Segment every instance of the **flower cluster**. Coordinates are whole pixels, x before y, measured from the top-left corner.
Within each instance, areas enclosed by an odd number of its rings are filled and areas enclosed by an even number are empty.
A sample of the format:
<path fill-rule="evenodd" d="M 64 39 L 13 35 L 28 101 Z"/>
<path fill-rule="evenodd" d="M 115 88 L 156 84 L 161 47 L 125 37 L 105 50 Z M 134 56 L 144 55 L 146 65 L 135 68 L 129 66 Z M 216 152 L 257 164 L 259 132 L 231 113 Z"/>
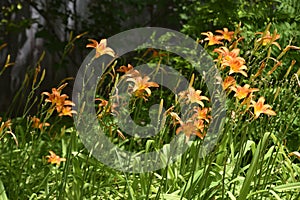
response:
<path fill-rule="evenodd" d="M 45 95 L 49 97 L 45 99 L 45 102 L 50 102 L 51 104 L 50 112 L 51 110 L 52 112 L 52 108 L 56 110 L 60 117 L 61 116 L 68 116 L 72 117 L 73 114 L 76 114 L 76 111 L 72 110 L 72 108 L 71 107 L 75 105 L 72 101 L 66 99 L 70 98 L 65 94 L 61 94 L 62 89 L 68 84 L 63 84 L 63 85 L 56 89 L 57 88 L 52 88 L 52 93 L 47 92 L 43 92 L 42 95 Z"/>
<path fill-rule="evenodd" d="M 223 28 L 223 30 L 217 30 L 216 33 L 220 33 L 222 35 L 214 35 L 211 31 L 202 33 L 200 34 L 207 36 L 204 40 L 204 41 L 208 41 L 208 46 L 210 46 L 218 44 L 225 44 L 221 41 L 224 40 L 226 40 L 230 42 L 233 38 L 235 33 L 233 32 L 235 31 L 228 31 L 228 28 Z"/>
<path fill-rule="evenodd" d="M 132 95 L 138 98 L 141 98 L 147 101 L 147 98 L 151 96 L 151 87 L 159 87 L 159 85 L 155 82 L 149 81 L 151 77 L 144 75 L 144 76 L 130 64 L 126 65 L 128 66 L 120 66 L 116 71 L 120 72 L 125 74 L 121 77 L 121 80 L 125 80 L 126 82 L 130 82 L 129 86 L 127 91 Z M 100 113 L 97 117 L 102 117 L 104 113 L 117 114 L 116 108 L 119 106 L 118 103 L 114 102 L 112 103 L 102 98 L 96 98 L 95 101 L 101 101 L 98 104 L 99 109 L 98 113 Z M 119 99 L 120 97 L 117 93 L 113 98 Z"/>
<path fill-rule="evenodd" d="M 180 125 L 176 130 L 176 134 L 178 134 L 182 132 L 185 134 L 186 138 L 186 142 L 188 142 L 191 136 L 194 135 L 198 136 L 200 139 L 204 139 L 205 135 L 205 127 L 209 124 L 212 117 L 208 114 L 212 108 L 208 108 L 204 105 L 203 101 L 210 101 L 208 100 L 210 99 L 205 96 L 201 96 L 202 91 L 196 89 L 190 86 L 189 85 L 188 89 L 179 93 L 179 100 L 178 100 L 182 105 L 182 106 L 186 105 L 190 105 L 187 107 L 189 107 L 193 106 L 193 110 L 191 112 L 193 113 L 186 113 L 188 117 L 185 119 L 180 118 L 178 114 L 175 112 L 171 112 L 169 113 L 175 125 L 179 124 Z"/>
<path fill-rule="evenodd" d="M 126 92 L 118 95 L 118 88 L 115 88 L 116 94 L 112 96 L 109 101 L 103 98 L 95 98 L 95 102 L 98 107 L 97 116 L 101 122 L 107 114 L 110 115 L 118 115 L 120 114 L 118 109 L 122 109 L 124 107 L 128 107 L 128 99 L 123 100 L 124 96 L 123 95 L 127 96 L 128 95 L 137 99 L 143 99 L 144 101 L 148 101 L 148 98 L 152 95 L 151 88 L 154 87 L 160 87 L 156 82 L 150 81 L 150 77 L 141 73 L 137 70 L 130 64 L 126 66 L 120 66 L 116 71 L 121 73 L 121 77 L 118 83 L 123 82 L 129 84 L 125 84 L 125 88 Z M 119 131 L 117 126 L 112 129 L 116 130 L 117 134 L 123 139 L 125 139 L 125 137 L 120 130 Z M 108 126 L 111 129 L 115 124 Z M 104 127 L 106 125 L 104 121 Z"/>
<path fill-rule="evenodd" d="M 253 106 L 253 116 L 255 120 L 262 114 L 266 114 L 272 116 L 277 114 L 272 110 L 270 105 L 264 103 L 266 98 L 261 97 L 255 102 L 253 98 L 255 97 L 254 92 L 258 92 L 260 90 L 257 88 L 251 88 L 250 84 L 239 85 L 234 77 L 235 74 L 241 74 L 245 77 L 249 77 L 246 71 L 248 68 L 246 65 L 246 60 L 240 56 L 240 50 L 237 46 L 239 41 L 243 39 L 242 37 L 238 37 L 236 36 L 238 32 L 230 31 L 225 27 L 222 32 L 220 29 L 215 32 L 223 34 L 221 35 L 214 35 L 210 32 L 202 33 L 202 35 L 208 36 L 203 40 L 208 42 L 208 46 L 220 44 L 225 45 L 214 49 L 213 52 L 217 53 L 218 57 L 215 61 L 217 66 L 219 66 L 221 70 L 225 70 L 229 66 L 229 71 L 223 82 L 223 90 L 236 93 L 234 95 L 238 102 L 242 101 L 240 105 L 246 105 L 246 112 Z M 276 41 L 281 36 L 275 32 L 272 36 L 268 29 L 264 32 L 260 32 L 256 33 L 262 35 L 255 42 L 263 46 L 275 44 L 280 50 L 280 46 Z M 224 44 L 221 40 L 225 40 L 229 43 Z M 266 66 L 263 64 L 260 70 L 261 70 Z M 276 67 L 281 63 L 282 62 L 277 62 Z"/>
<path fill-rule="evenodd" d="M 134 84 L 135 85 L 130 84 L 129 87 L 129 89 L 130 93 L 139 98 L 143 98 L 146 102 L 147 98 L 147 97 L 151 96 L 151 91 L 150 87 L 159 87 L 159 85 L 155 82 L 149 81 L 150 79 L 150 77 L 146 75 L 142 75 L 139 71 L 134 69 L 132 65 L 128 64 L 128 66 L 121 66 L 117 71 L 125 73 L 123 76 L 126 80 L 128 82 L 130 82 Z"/>
<path fill-rule="evenodd" d="M 244 58 L 238 56 L 241 49 L 235 48 L 230 51 L 227 47 L 224 46 L 219 48 L 214 49 L 213 53 L 214 52 L 217 52 L 219 55 L 218 59 L 214 60 L 221 63 L 221 69 L 225 69 L 226 67 L 230 67 L 229 75 L 233 74 L 234 73 L 239 73 L 247 77 L 247 73 L 243 70 L 247 70 L 247 68 L 245 64 L 246 62 Z"/>

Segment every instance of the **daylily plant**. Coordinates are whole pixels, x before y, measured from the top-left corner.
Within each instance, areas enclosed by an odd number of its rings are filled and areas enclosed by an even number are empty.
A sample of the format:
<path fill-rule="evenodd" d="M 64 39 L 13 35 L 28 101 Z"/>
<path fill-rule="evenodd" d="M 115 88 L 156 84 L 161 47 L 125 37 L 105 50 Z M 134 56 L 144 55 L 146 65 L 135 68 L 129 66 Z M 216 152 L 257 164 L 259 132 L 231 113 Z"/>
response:
<path fill-rule="evenodd" d="M 263 46 L 274 44 L 276 46 L 280 49 L 281 49 L 281 48 L 278 42 L 274 42 L 280 38 L 280 35 L 276 33 L 276 32 L 275 30 L 272 36 L 269 31 L 265 31 L 267 32 L 258 32 L 255 34 L 259 34 L 263 36 L 257 40 L 258 43 L 262 43 Z"/>
<path fill-rule="evenodd" d="M 228 28 L 223 28 L 223 30 L 216 30 L 216 32 L 222 34 L 222 35 L 224 39 L 229 41 L 230 43 L 231 41 L 232 40 L 234 35 L 234 31 L 228 31 Z"/>
<path fill-rule="evenodd" d="M 195 103 L 196 103 L 200 105 L 202 107 L 204 107 L 204 103 L 202 102 L 203 100 L 208 101 L 210 100 L 205 96 L 201 96 L 202 91 L 198 90 L 196 90 L 192 87 L 189 87 L 188 89 L 179 93 L 180 100 L 181 99 L 182 99 L 186 100 L 185 104 L 192 103 L 190 104 Z"/>
<path fill-rule="evenodd" d="M 91 42 L 92 42 L 91 44 L 87 44 L 86 47 L 88 48 L 92 48 L 96 49 L 95 59 L 96 58 L 97 58 L 105 54 L 109 55 L 113 57 L 115 57 L 115 53 L 114 50 L 109 47 L 107 47 L 107 41 L 106 39 L 102 39 L 99 43 L 95 40 L 93 39 L 87 39 Z"/>
<path fill-rule="evenodd" d="M 65 162 L 67 160 L 64 158 L 62 158 L 54 153 L 53 151 L 49 151 L 50 155 L 46 156 L 47 160 L 48 158 L 48 163 L 55 164 L 58 166 L 59 166 L 61 162 Z"/>
<path fill-rule="evenodd" d="M 265 98 L 264 97 L 260 97 L 258 101 L 257 102 L 253 101 L 251 101 L 252 105 L 250 106 L 254 108 L 254 117 L 255 119 L 259 117 L 261 113 L 262 114 L 265 114 L 273 116 L 277 114 L 272 110 L 270 105 L 268 104 L 264 104 L 265 100 Z"/>
<path fill-rule="evenodd" d="M 259 89 L 257 88 L 250 88 L 250 85 L 249 84 L 245 84 L 242 88 L 242 86 L 231 87 L 231 88 L 235 93 L 235 97 L 239 100 L 243 99 L 247 97 L 254 92 L 259 91 Z"/>
<path fill-rule="evenodd" d="M 232 86 L 235 86 L 236 84 L 236 79 L 235 81 L 234 77 L 230 76 L 227 76 L 224 80 L 222 85 L 224 90 L 226 90 Z"/>
<path fill-rule="evenodd" d="M 34 116 L 31 118 L 32 123 L 32 127 L 35 128 L 39 128 L 37 129 L 43 130 L 43 127 L 50 126 L 50 124 L 46 122 L 44 122 L 44 123 L 40 121 L 40 119 Z"/>
<path fill-rule="evenodd" d="M 221 41 L 223 38 L 223 36 L 217 35 L 213 35 L 213 33 L 211 32 L 205 32 L 207 33 L 202 33 L 200 34 L 208 36 L 204 39 L 204 41 L 208 41 L 208 46 L 211 46 L 217 44 L 223 44 L 223 42 Z"/>
<path fill-rule="evenodd" d="M 76 105 L 71 101 L 69 100 L 65 100 L 69 98 L 66 94 L 60 94 L 62 90 L 67 84 L 65 84 L 56 89 L 57 88 L 52 88 L 52 93 L 47 92 L 43 92 L 42 95 L 45 95 L 49 97 L 45 99 L 45 102 L 51 102 L 52 104 L 52 105 L 50 109 L 51 111 L 51 108 L 55 108 L 57 112 L 59 115 L 60 116 L 66 115 L 71 116 L 77 112 L 72 110 L 71 111 L 71 106 L 72 106 Z"/>
<path fill-rule="evenodd" d="M 149 82 L 150 78 L 151 77 L 146 76 L 142 77 L 143 76 L 139 76 L 135 77 L 132 77 L 127 79 L 127 81 L 130 81 L 134 83 L 134 85 L 135 86 L 131 87 L 132 93 L 134 93 L 135 96 L 144 98 L 146 101 L 146 96 L 150 96 L 151 94 L 150 86 L 151 87 L 159 87 L 159 85 L 155 82 Z M 146 95 L 145 93 L 146 91 Z"/>

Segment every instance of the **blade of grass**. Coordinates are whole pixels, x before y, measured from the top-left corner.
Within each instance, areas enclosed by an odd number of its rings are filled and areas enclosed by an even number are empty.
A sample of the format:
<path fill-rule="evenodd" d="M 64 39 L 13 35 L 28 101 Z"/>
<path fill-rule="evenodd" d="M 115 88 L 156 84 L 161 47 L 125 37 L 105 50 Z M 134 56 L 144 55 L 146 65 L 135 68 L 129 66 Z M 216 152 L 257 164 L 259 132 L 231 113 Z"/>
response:
<path fill-rule="evenodd" d="M 265 133 L 262 140 L 259 143 L 254 155 L 245 179 L 241 189 L 240 192 L 240 196 L 239 194 L 238 200 L 242 200 L 247 199 L 247 195 L 249 194 L 251 182 L 253 181 L 256 170 L 259 165 L 259 159 L 261 155 L 261 154 L 265 149 L 266 144 L 270 135 L 270 133 Z"/>
<path fill-rule="evenodd" d="M 297 183 L 289 183 L 277 186 L 273 188 L 275 190 L 279 192 L 283 192 L 293 190 L 298 190 L 299 193 L 300 189 L 300 182 L 295 182 Z"/>

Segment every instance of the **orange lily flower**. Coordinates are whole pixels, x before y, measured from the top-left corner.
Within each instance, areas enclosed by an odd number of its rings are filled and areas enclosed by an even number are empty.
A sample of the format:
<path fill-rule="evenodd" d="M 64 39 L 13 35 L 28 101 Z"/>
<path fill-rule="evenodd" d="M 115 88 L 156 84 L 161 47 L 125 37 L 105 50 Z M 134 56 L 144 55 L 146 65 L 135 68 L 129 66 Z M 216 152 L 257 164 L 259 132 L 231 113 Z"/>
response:
<path fill-rule="evenodd" d="M 191 136 L 191 135 L 195 135 L 202 139 L 204 138 L 204 135 L 202 133 L 204 130 L 204 124 L 203 120 L 197 120 L 195 121 L 189 121 L 185 123 L 180 123 L 180 128 L 179 126 L 176 130 L 176 132 L 177 136 L 180 132 L 183 132 L 185 134 L 186 138 L 186 142 L 188 142 Z"/>
<path fill-rule="evenodd" d="M 124 66 L 122 66 L 118 69 L 116 70 L 119 72 L 121 72 L 126 73 L 132 70 L 133 70 L 133 66 L 130 64 L 129 63 L 127 67 L 123 65 Z"/>
<path fill-rule="evenodd" d="M 199 119 L 200 120 L 195 120 L 194 123 L 195 127 L 200 131 L 200 135 L 199 133 L 195 135 L 197 135 L 200 139 L 202 139 L 204 138 L 204 134 L 201 134 L 205 132 L 204 131 L 205 126 L 204 121 Z"/>
<path fill-rule="evenodd" d="M 117 70 L 118 72 L 122 72 L 125 73 L 124 77 L 130 77 L 141 76 L 139 72 L 140 71 L 135 70 L 132 65 L 128 64 L 127 68 L 126 66 L 122 66 L 118 69 Z"/>
<path fill-rule="evenodd" d="M 67 84 L 63 84 L 63 85 L 56 89 L 57 88 L 52 88 L 52 92 L 51 94 L 48 92 L 43 92 L 42 95 L 45 95 L 49 97 L 45 99 L 45 102 L 51 102 L 53 107 L 52 108 L 56 107 L 55 108 L 58 113 L 60 113 L 59 116 L 68 115 L 68 116 L 72 116 L 72 113 L 76 113 L 76 111 L 72 111 L 70 106 L 74 106 L 75 104 L 71 101 L 65 99 L 70 98 L 65 94 L 60 94 L 62 90 Z M 65 107 L 66 106 L 68 107 Z"/>
<path fill-rule="evenodd" d="M 183 132 L 185 134 L 186 138 L 186 142 L 188 142 L 191 136 L 192 135 L 196 135 L 202 139 L 203 139 L 203 135 L 201 133 L 195 125 L 194 122 L 188 122 L 186 123 L 182 123 L 180 127 L 176 129 L 176 133 L 177 135 L 181 132 Z"/>
<path fill-rule="evenodd" d="M 245 98 L 249 96 L 250 94 L 254 92 L 259 91 L 259 89 L 257 88 L 250 88 L 250 85 L 249 84 L 245 84 L 243 87 L 239 86 L 235 87 L 232 87 L 232 90 L 235 91 L 235 97 L 240 100 Z"/>
<path fill-rule="evenodd" d="M 61 162 L 65 162 L 67 160 L 64 158 L 60 158 L 60 156 L 57 156 L 53 151 L 49 151 L 50 155 L 46 156 L 47 159 L 48 157 L 48 163 L 55 164 L 58 166 L 59 166 Z"/>
<path fill-rule="evenodd" d="M 214 52 L 220 53 L 219 54 L 219 59 L 221 59 L 225 61 L 228 61 L 235 58 L 239 55 L 240 49 L 236 48 L 231 51 L 228 51 L 230 50 L 226 47 L 222 47 L 214 49 L 213 53 Z"/>
<path fill-rule="evenodd" d="M 107 54 L 113 57 L 115 57 L 115 53 L 114 50 L 109 47 L 107 47 L 107 41 L 106 39 L 102 39 L 99 44 L 96 40 L 92 39 L 87 39 L 91 42 L 92 42 L 91 44 L 87 44 L 86 47 L 89 48 L 94 48 L 96 49 L 96 53 L 95 58 L 97 58 L 105 54 Z"/>
<path fill-rule="evenodd" d="M 197 103 L 203 107 L 204 107 L 204 105 L 202 101 L 202 100 L 206 100 L 209 101 L 209 99 L 205 96 L 201 96 L 199 95 L 203 92 L 199 90 L 195 90 L 193 87 L 189 87 L 188 92 L 188 98 L 191 103 Z"/>
<path fill-rule="evenodd" d="M 238 57 L 238 55 L 240 51 L 240 49 L 236 48 L 231 51 L 226 47 L 222 47 L 214 49 L 214 53 L 215 52 L 219 53 L 219 58 L 221 61 L 221 65 L 223 70 L 226 66 L 230 66 L 230 70 L 229 74 L 236 73 L 240 73 L 247 77 L 247 73 L 244 71 L 243 70 L 248 68 L 244 65 L 245 63 L 245 59 L 241 57 Z"/>
<path fill-rule="evenodd" d="M 55 105 L 57 112 L 61 112 L 63 108 L 63 106 L 74 106 L 75 104 L 71 101 L 65 99 L 70 98 L 65 94 L 60 95 L 62 87 L 62 86 L 57 89 L 56 88 L 52 88 L 52 92 L 51 94 L 48 92 L 43 92 L 42 95 L 45 95 L 49 97 L 45 99 L 45 102 L 51 102 L 53 106 L 54 105 Z M 64 84 L 63 86 L 65 86 Z"/>
<path fill-rule="evenodd" d="M 208 47 L 209 46 L 217 44 L 223 44 L 223 42 L 219 41 L 223 39 L 223 36 L 219 36 L 219 35 L 214 36 L 212 32 L 205 32 L 200 34 L 208 36 L 203 40 L 205 41 L 209 41 L 208 43 Z"/>
<path fill-rule="evenodd" d="M 34 117 L 31 118 L 32 123 L 33 121 L 32 127 L 35 128 L 39 128 L 41 130 L 44 128 L 42 127 L 49 126 L 50 126 L 50 124 L 46 122 L 47 123 L 44 123 L 40 122 L 40 119 L 34 116 Z"/>
<path fill-rule="evenodd" d="M 166 56 L 168 55 L 164 53 L 161 53 L 155 49 L 151 48 L 148 48 L 146 52 L 144 53 L 143 58 L 145 56 L 150 52 L 152 52 L 152 56 L 153 58 L 157 57 L 161 57 Z"/>
<path fill-rule="evenodd" d="M 253 101 L 250 102 L 252 103 L 251 107 L 254 107 L 254 113 L 255 119 L 259 117 L 261 113 L 262 114 L 265 114 L 273 116 L 277 114 L 272 110 L 270 105 L 268 104 L 264 104 L 265 100 L 265 98 L 264 97 L 260 97 L 258 101 L 257 102 Z"/>
<path fill-rule="evenodd" d="M 2 123 L 2 117 L 0 117 L 0 136 L 2 136 L 2 134 L 11 134 L 13 138 L 14 139 L 17 146 L 18 146 L 18 141 L 15 135 L 12 131 L 12 126 L 11 128 L 12 124 L 11 119 L 8 119 L 8 120 L 4 122 L 4 120 Z M 0 137 L 0 141 L 2 138 L 3 137 Z"/>
<path fill-rule="evenodd" d="M 223 28 L 223 30 L 216 30 L 217 33 L 221 33 L 222 34 L 224 39 L 229 41 L 229 43 L 232 39 L 234 35 L 234 31 L 228 31 L 228 28 Z"/>
<path fill-rule="evenodd" d="M 149 87 L 159 87 L 159 85 L 155 82 L 149 82 L 150 78 L 151 77 L 145 76 L 143 78 L 140 76 L 136 77 L 128 78 L 127 81 L 131 81 L 135 83 L 134 87 L 132 88 L 132 92 L 136 94 L 135 95 L 139 97 L 143 97 L 145 100 L 144 95 L 145 90 L 147 94 L 145 95 L 150 96 L 151 94 L 151 89 L 150 91 Z"/>
<path fill-rule="evenodd" d="M 98 102 L 98 100 L 102 102 L 98 105 L 99 109 L 102 108 L 104 108 L 106 113 L 114 113 L 118 114 L 118 112 L 114 109 L 118 107 L 118 104 L 116 103 L 112 103 L 110 106 L 109 101 L 108 101 L 104 99 L 98 98 L 94 99 L 97 100 Z M 101 118 L 102 116 L 102 114 L 100 114 L 97 116 Z"/>
<path fill-rule="evenodd" d="M 189 87 L 188 90 L 184 91 L 179 93 L 179 96 L 183 99 L 187 98 L 187 102 L 185 103 L 197 103 L 202 107 L 204 107 L 204 102 L 203 104 L 202 100 L 210 101 L 209 100 L 206 96 L 201 96 L 199 95 L 203 92 L 199 90 L 195 90 L 193 87 Z"/>
<path fill-rule="evenodd" d="M 72 117 L 72 114 L 76 114 L 77 112 L 73 110 L 72 109 L 70 106 L 66 106 L 65 108 L 64 106 L 59 114 L 59 116 L 68 116 Z"/>
<path fill-rule="evenodd" d="M 222 85 L 224 90 L 228 89 L 230 86 L 234 86 L 236 84 L 236 80 L 231 76 L 227 76 L 224 80 Z"/>
<path fill-rule="evenodd" d="M 199 120 L 203 120 L 207 122 L 208 124 L 209 122 L 209 121 L 212 117 L 208 115 L 208 112 L 212 109 L 208 108 L 204 108 L 202 109 L 199 107 L 194 107 L 194 111 L 196 111 L 196 113 L 192 116 Z"/>
<path fill-rule="evenodd" d="M 229 75 L 235 73 L 240 73 L 246 77 L 247 77 L 247 73 L 244 71 L 242 70 L 247 70 L 247 67 L 243 64 L 245 64 L 245 60 L 243 58 L 239 57 L 235 58 L 234 58 L 227 61 L 223 61 L 222 64 L 222 66 L 229 66 L 230 68 Z"/>
<path fill-rule="evenodd" d="M 279 48 L 280 49 L 281 49 L 280 45 L 276 42 L 275 41 L 280 38 L 280 36 L 278 33 L 277 35 L 275 31 L 274 34 L 275 35 L 271 35 L 269 31 L 266 31 L 266 33 L 260 32 L 255 33 L 258 34 L 262 35 L 262 37 L 257 40 L 258 44 L 260 41 L 264 47 L 265 46 L 268 45 L 273 44 Z"/>

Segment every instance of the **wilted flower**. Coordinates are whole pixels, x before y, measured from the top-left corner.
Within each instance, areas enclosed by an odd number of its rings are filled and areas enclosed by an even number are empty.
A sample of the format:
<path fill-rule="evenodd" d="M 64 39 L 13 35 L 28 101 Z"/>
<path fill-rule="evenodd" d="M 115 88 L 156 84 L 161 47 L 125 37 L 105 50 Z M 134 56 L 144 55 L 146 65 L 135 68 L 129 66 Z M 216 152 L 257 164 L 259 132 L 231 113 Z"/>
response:
<path fill-rule="evenodd" d="M 99 98 L 97 98 L 94 100 L 101 101 L 101 103 L 97 106 L 102 107 L 106 107 L 109 103 L 107 100 Z"/>
<path fill-rule="evenodd" d="M 125 75 L 121 77 L 131 77 L 140 76 L 142 75 L 138 72 L 140 71 L 135 70 L 132 65 L 128 64 L 127 68 L 126 66 L 122 66 L 118 69 L 117 70 L 118 72 L 122 72 L 126 74 Z"/>
<path fill-rule="evenodd" d="M 300 158 L 300 153 L 296 151 L 290 153 L 287 155 L 292 156 L 296 156 L 299 160 Z"/>
<path fill-rule="evenodd" d="M 106 99 L 97 98 L 94 100 L 100 101 L 102 102 L 98 104 L 99 110 L 101 107 L 102 111 L 103 109 L 105 113 L 109 113 L 113 114 L 114 113 L 118 114 L 118 113 L 115 109 L 119 106 L 117 105 L 119 104 L 115 103 L 110 104 L 109 101 L 105 100 Z M 102 113 L 97 116 L 101 118 L 103 114 Z"/>
<path fill-rule="evenodd" d="M 152 48 L 148 48 L 146 52 L 145 52 L 143 56 L 147 55 L 149 52 L 152 52 L 152 56 L 153 58 L 158 57 L 162 57 L 168 55 L 164 53 L 161 53 L 157 50 Z"/>
<path fill-rule="evenodd" d="M 2 117 L 0 117 L 0 123 L 1 121 L 0 128 L 0 140 L 1 140 L 4 134 L 8 134 L 12 135 L 13 139 L 14 139 L 17 146 L 18 146 L 18 141 L 15 135 L 12 131 L 12 127 L 11 129 L 12 124 L 11 119 L 8 119 L 8 120 L 4 122 L 4 120 L 2 123 Z"/>
<path fill-rule="evenodd" d="M 132 70 L 133 70 L 133 66 L 130 64 L 129 63 L 127 67 L 123 65 L 124 66 L 122 66 L 118 69 L 116 70 L 119 72 L 121 72 L 126 73 Z"/>
<path fill-rule="evenodd" d="M 10 119 L 6 120 L 8 121 L 2 122 L 2 118 L 0 116 L 0 123 L 1 121 L 0 129 L 0 133 L 5 129 L 11 129 L 11 127 L 12 123 Z"/>
<path fill-rule="evenodd" d="M 173 125 L 179 124 L 180 122 L 180 124 L 183 123 L 181 119 L 178 115 L 178 114 L 174 112 L 171 112 L 169 113 L 173 121 Z"/>

